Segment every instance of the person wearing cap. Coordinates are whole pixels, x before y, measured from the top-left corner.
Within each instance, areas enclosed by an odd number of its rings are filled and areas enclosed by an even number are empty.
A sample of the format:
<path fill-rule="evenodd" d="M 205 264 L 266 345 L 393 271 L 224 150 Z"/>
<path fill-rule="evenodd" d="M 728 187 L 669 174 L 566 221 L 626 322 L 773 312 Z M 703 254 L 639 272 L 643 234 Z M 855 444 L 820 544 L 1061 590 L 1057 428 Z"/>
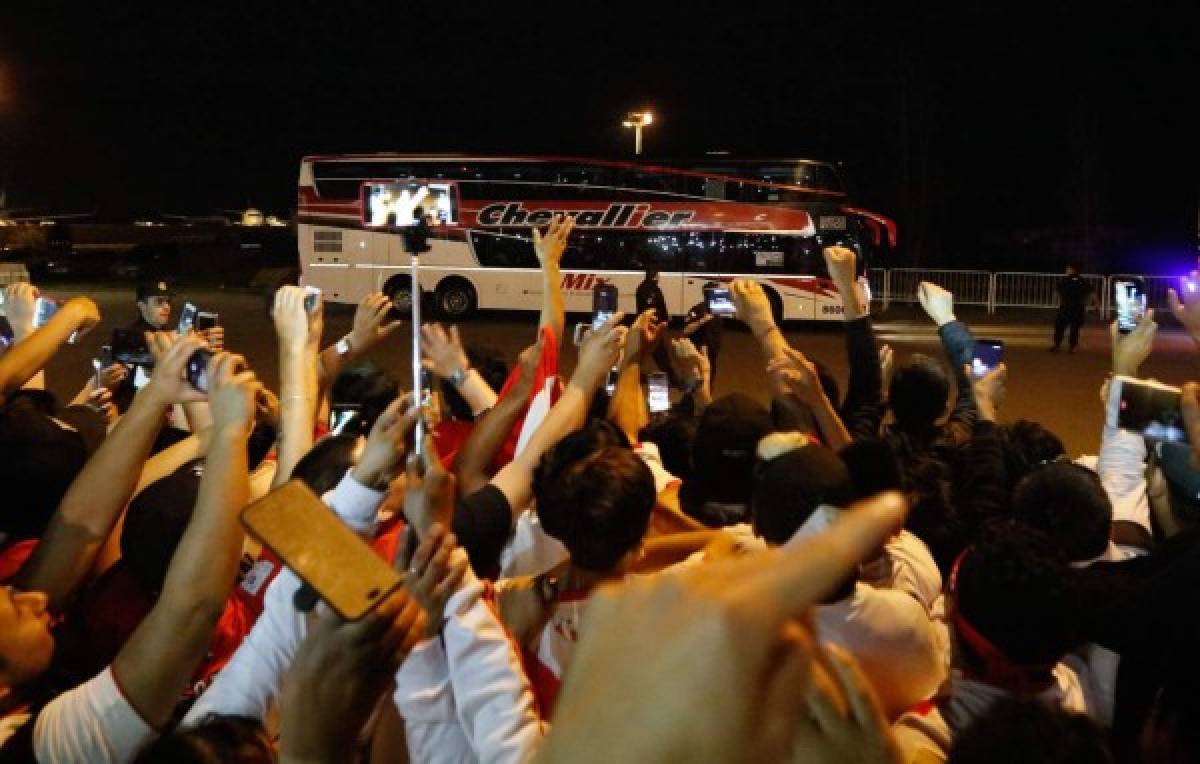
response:
<path fill-rule="evenodd" d="M 136 289 L 136 305 L 140 316 L 127 329 L 144 332 L 165 331 L 171 318 L 171 303 L 174 293 L 165 280 L 140 283 Z"/>
<path fill-rule="evenodd" d="M 701 416 L 692 447 L 691 479 L 685 481 L 680 491 L 680 500 L 685 513 L 709 527 L 716 528 L 748 522 L 752 478 L 755 461 L 755 450 L 759 441 L 773 430 L 771 417 L 766 408 L 746 395 L 735 393 L 716 399 Z"/>
<path fill-rule="evenodd" d="M 946 645 L 932 623 L 924 606 L 905 591 L 864 583 L 856 573 L 847 578 L 813 610 L 817 639 L 839 645 L 853 655 L 877 692 L 887 718 L 892 720 L 914 705 L 929 699 L 944 679 L 947 660 Z M 769 546 L 787 545 L 824 532 L 854 499 L 854 489 L 848 469 L 834 452 L 800 432 L 771 433 L 759 442 L 753 480 L 752 515 L 753 532 Z"/>

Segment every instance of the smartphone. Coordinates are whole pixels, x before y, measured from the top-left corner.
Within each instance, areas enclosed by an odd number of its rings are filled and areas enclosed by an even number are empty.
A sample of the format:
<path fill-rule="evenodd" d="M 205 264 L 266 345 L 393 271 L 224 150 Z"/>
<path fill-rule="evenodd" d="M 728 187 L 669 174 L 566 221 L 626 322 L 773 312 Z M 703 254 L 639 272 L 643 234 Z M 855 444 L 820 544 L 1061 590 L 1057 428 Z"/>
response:
<path fill-rule="evenodd" d="M 979 378 L 983 377 L 996 367 L 1003 360 L 1004 342 L 999 339 L 979 338 L 975 343 L 971 365 L 972 376 Z"/>
<path fill-rule="evenodd" d="M 304 286 L 305 293 L 304 304 L 306 311 L 311 314 L 315 312 L 319 304 L 320 297 L 322 293 L 321 289 L 313 286 Z"/>
<path fill-rule="evenodd" d="M 199 348 L 187 359 L 185 370 L 186 378 L 193 388 L 201 392 L 208 392 L 207 368 L 213 355 L 211 351 L 205 348 Z"/>
<path fill-rule="evenodd" d="M 603 283 L 595 286 L 593 290 L 593 314 L 591 328 L 597 330 L 608 322 L 617 311 L 618 291 L 616 284 Z"/>
<path fill-rule="evenodd" d="M 195 305 L 186 301 L 181 311 L 177 329 L 178 335 L 182 337 L 191 333 L 195 325 L 198 310 Z"/>
<path fill-rule="evenodd" d="M 49 298 L 39 297 L 36 301 L 34 324 L 34 328 L 39 328 L 45 325 L 57 312 L 60 306 L 56 300 Z"/>
<path fill-rule="evenodd" d="M 647 379 L 647 399 L 649 411 L 652 415 L 668 412 L 670 407 L 668 378 L 665 372 L 652 372 Z"/>
<path fill-rule="evenodd" d="M 1118 375 L 1110 380 L 1107 407 L 1107 425 L 1138 433 L 1153 441 L 1186 442 L 1187 434 L 1180 406 L 1180 389 L 1157 382 Z"/>
<path fill-rule="evenodd" d="M 330 409 L 330 415 L 328 425 L 330 434 L 337 435 L 346 434 L 351 432 L 359 433 L 361 429 L 361 405 L 354 403 L 343 403 L 341 404 L 333 404 Z"/>
<path fill-rule="evenodd" d="M 213 328 L 219 325 L 219 314 L 215 312 L 200 311 L 196 314 L 194 326 L 195 330 L 199 332 Z"/>
<path fill-rule="evenodd" d="M 715 316 L 729 318 L 736 317 L 736 309 L 728 287 L 709 287 L 704 290 L 705 298 L 709 312 Z"/>
<path fill-rule="evenodd" d="M 357 536 L 300 480 L 292 480 L 244 509 L 241 514 L 241 522 L 248 532 L 274 553 L 332 608 L 344 620 L 353 621 L 361 619 L 402 584 L 401 576 Z"/>
<path fill-rule="evenodd" d="M 95 372 L 94 379 L 94 383 L 97 388 L 100 387 L 101 379 L 100 375 L 103 369 L 107 368 L 113 364 L 113 357 L 111 345 L 103 345 L 100 349 L 98 356 L 91 361 Z"/>
<path fill-rule="evenodd" d="M 606 378 L 605 385 L 605 391 L 607 395 L 611 397 L 615 392 L 618 376 L 618 371 L 616 367 L 610 369 Z"/>
<path fill-rule="evenodd" d="M 129 366 L 135 365 L 153 368 L 154 364 L 153 356 L 149 351 L 144 337 L 140 331 L 127 329 L 114 329 L 111 338 L 110 345 L 114 359 Z"/>
<path fill-rule="evenodd" d="M 388 182 L 364 182 L 361 190 L 363 222 L 367 227 L 405 227 L 417 224 L 416 211 L 418 207 L 431 219 L 434 225 L 456 225 L 456 203 L 452 183 L 444 181 L 407 180 Z"/>
<path fill-rule="evenodd" d="M 1147 297 L 1144 289 L 1138 281 L 1128 280 L 1114 280 L 1113 284 L 1117 326 L 1118 331 L 1123 334 L 1130 334 L 1145 314 L 1147 305 Z"/>
<path fill-rule="evenodd" d="M 144 366 L 140 365 L 136 365 L 134 368 L 133 385 L 135 390 L 139 390 L 150 382 L 151 377 Z"/>
<path fill-rule="evenodd" d="M 1190 275 L 1185 275 L 1180 277 L 1181 286 L 1180 295 L 1185 301 L 1189 301 L 1198 297 L 1200 288 L 1197 283 L 1197 280 Z"/>

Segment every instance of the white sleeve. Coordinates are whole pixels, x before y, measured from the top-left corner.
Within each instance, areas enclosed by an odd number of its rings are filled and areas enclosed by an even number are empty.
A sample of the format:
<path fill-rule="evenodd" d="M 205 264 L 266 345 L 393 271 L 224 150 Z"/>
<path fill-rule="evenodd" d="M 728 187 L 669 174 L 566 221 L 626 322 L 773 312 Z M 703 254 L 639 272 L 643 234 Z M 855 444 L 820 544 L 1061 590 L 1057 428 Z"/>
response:
<path fill-rule="evenodd" d="M 236 715 L 263 720 L 280 689 L 282 680 L 307 632 L 305 616 L 295 610 L 293 597 L 301 582 L 290 569 L 284 568 L 269 586 L 264 598 L 264 610 L 229 662 L 222 668 L 209 688 L 199 697 L 182 722 L 183 727 L 197 727 L 209 714 Z"/>
<path fill-rule="evenodd" d="M 490 604 L 480 597 L 482 585 L 468 572 L 468 580 L 446 605 L 447 621 L 443 630 L 443 641 L 455 703 L 461 724 L 479 762 L 528 762 L 535 756 L 546 732 L 536 710 L 532 689 L 513 645 Z"/>
<path fill-rule="evenodd" d="M 40 762 L 101 764 L 131 761 L 139 750 L 154 739 L 158 734 L 130 705 L 120 690 L 109 667 L 88 682 L 57 697 L 41 710 L 34 723 L 33 744 L 36 759 Z"/>
<path fill-rule="evenodd" d="M 909 594 L 924 606 L 927 612 L 932 612 L 935 602 L 941 593 L 943 583 L 941 574 L 926 544 L 908 530 L 902 530 L 887 541 L 881 555 L 863 566 L 862 580 L 877 588 L 889 588 Z"/>
<path fill-rule="evenodd" d="M 476 761 L 475 753 L 458 718 L 446 655 L 440 639 L 432 639 L 414 648 L 396 673 L 393 698 L 397 709 L 404 721 L 409 760 L 413 762 L 441 762 L 470 764 Z"/>
<path fill-rule="evenodd" d="M 384 492 L 378 491 L 362 485 L 351 476 L 352 470 L 348 470 L 335 488 L 321 498 L 347 526 L 360 535 L 373 535 L 378 525 L 378 510 L 385 496 Z"/>
<path fill-rule="evenodd" d="M 1145 466 L 1147 455 L 1144 438 L 1136 434 L 1106 426 L 1103 434 L 1101 450 L 1098 457 L 1097 472 L 1113 506 L 1113 521 L 1133 522 L 1151 533 L 1150 513 L 1145 475 Z"/>

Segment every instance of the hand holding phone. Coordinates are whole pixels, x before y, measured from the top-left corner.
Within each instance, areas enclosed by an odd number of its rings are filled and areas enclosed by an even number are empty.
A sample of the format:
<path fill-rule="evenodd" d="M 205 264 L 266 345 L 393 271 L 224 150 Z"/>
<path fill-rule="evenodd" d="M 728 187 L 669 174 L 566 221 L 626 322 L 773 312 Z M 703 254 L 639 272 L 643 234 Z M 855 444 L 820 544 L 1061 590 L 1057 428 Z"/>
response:
<path fill-rule="evenodd" d="M 982 378 L 999 365 L 1003 359 L 1004 351 L 1004 342 L 999 339 L 979 338 L 975 343 L 971 365 L 972 376 L 976 378 Z"/>
<path fill-rule="evenodd" d="M 344 620 L 359 620 L 402 584 L 400 575 L 357 536 L 301 481 L 293 480 L 244 509 L 240 519 L 248 532 L 273 552 L 333 609 Z"/>
<path fill-rule="evenodd" d="M 726 318 L 732 318 L 736 316 L 736 308 L 728 287 L 708 287 L 704 291 L 707 306 L 710 313 L 715 316 Z"/>
<path fill-rule="evenodd" d="M 652 415 L 665 413 L 670 410 L 669 389 L 668 376 L 663 372 L 653 372 L 647 376 L 647 400 L 649 411 Z"/>
<path fill-rule="evenodd" d="M 177 327 L 177 334 L 182 337 L 190 334 L 195 326 L 196 319 L 198 311 L 196 306 L 190 302 L 186 302 L 181 311 L 179 321 Z"/>
<path fill-rule="evenodd" d="M 1118 375 L 1109 381 L 1106 425 L 1138 433 L 1153 441 L 1187 441 L 1188 437 L 1181 409 L 1181 389 L 1154 381 Z"/>
<path fill-rule="evenodd" d="M 1116 319 L 1118 332 L 1125 334 L 1131 333 L 1145 314 L 1147 306 L 1147 298 L 1144 288 L 1137 280 L 1114 280 L 1113 284 L 1114 292 L 1114 304 L 1116 308 Z"/>

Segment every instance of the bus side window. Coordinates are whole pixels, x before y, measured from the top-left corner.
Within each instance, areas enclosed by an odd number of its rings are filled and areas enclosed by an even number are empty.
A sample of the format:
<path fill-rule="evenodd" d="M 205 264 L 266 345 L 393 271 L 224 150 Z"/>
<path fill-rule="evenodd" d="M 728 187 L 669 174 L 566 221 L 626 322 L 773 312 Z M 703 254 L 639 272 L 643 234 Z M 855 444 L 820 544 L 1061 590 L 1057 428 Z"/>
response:
<path fill-rule="evenodd" d="M 719 265 L 718 270 L 724 273 L 754 273 L 754 256 L 749 240 L 749 235 L 736 233 L 725 233 L 722 238 L 718 261 Z"/>
<path fill-rule="evenodd" d="M 622 257 L 623 264 L 616 267 L 633 270 L 642 270 L 653 268 L 659 272 L 680 272 L 682 265 L 682 255 L 681 236 L 673 233 L 639 233 L 624 234 L 624 253 Z"/>
<path fill-rule="evenodd" d="M 486 267 L 509 268 L 538 268 L 539 265 L 530 239 L 513 233 L 488 231 L 475 229 L 471 231 L 471 241 L 480 264 Z"/>
<path fill-rule="evenodd" d="M 709 272 L 717 272 L 719 243 L 717 239 L 713 234 L 705 233 L 689 233 L 684 235 L 683 253 L 684 257 L 684 269 L 688 272 L 704 273 Z"/>

